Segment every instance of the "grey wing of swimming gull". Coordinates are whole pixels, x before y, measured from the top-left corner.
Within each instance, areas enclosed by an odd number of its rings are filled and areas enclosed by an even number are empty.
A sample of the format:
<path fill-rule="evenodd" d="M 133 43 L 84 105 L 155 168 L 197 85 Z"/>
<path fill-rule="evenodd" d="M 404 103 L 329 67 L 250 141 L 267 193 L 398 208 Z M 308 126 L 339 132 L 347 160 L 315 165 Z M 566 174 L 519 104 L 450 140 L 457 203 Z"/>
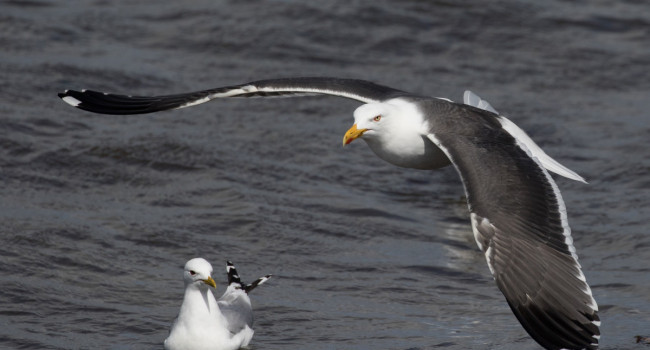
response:
<path fill-rule="evenodd" d="M 247 325 L 252 328 L 254 321 L 252 307 L 249 299 L 243 290 L 238 292 L 230 293 L 226 292 L 217 302 L 221 312 L 228 322 L 228 327 L 229 331 L 236 334 Z"/>
<path fill-rule="evenodd" d="M 319 77 L 304 77 L 302 78 L 293 78 L 262 80 L 243 84 L 223 87 L 187 93 L 159 96 L 135 96 L 107 93 L 89 90 L 67 90 L 57 95 L 70 105 L 78 108 L 96 113 L 121 115 L 153 113 L 158 111 L 182 108 L 204 103 L 216 98 L 247 97 L 300 96 L 322 94 L 342 97 L 360 101 L 365 103 L 382 101 L 394 97 L 407 94 L 402 91 L 363 80 Z"/>
<path fill-rule="evenodd" d="M 544 167 L 511 135 L 503 129 L 498 116 L 470 107 L 445 102 L 429 101 L 420 106 L 428 117 L 431 133 L 427 136 L 446 153 L 459 173 L 465 188 L 475 238 L 486 259 L 497 284 L 515 315 L 526 330 L 535 340 L 548 349 L 596 349 L 600 335 L 598 308 L 577 260 L 567 220 L 565 207 L 558 188 Z"/>
<path fill-rule="evenodd" d="M 227 261 L 226 271 L 228 278 L 228 287 L 225 293 L 218 301 L 219 306 L 222 313 L 228 322 L 228 329 L 235 334 L 247 325 L 252 328 L 254 321 L 252 307 L 249 298 L 247 294 L 256 287 L 266 282 L 273 275 L 266 275 L 247 285 L 242 282 L 238 273 L 234 265 L 231 261 Z"/>

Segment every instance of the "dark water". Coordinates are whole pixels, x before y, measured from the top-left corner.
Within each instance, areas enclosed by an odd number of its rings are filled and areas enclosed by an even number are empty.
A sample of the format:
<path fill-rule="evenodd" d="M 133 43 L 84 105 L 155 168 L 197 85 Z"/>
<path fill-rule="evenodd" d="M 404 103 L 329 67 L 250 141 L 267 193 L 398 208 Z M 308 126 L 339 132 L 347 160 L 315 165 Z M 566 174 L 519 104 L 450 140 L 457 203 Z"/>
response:
<path fill-rule="evenodd" d="M 473 240 L 460 183 L 452 167 L 437 171 L 401 170 L 376 158 L 361 141 L 344 149 L 339 146 L 357 103 L 335 98 L 224 100 L 188 109 L 147 116 L 117 117 L 94 115 L 70 108 L 55 96 L 68 87 L 149 95 L 189 91 L 265 78 L 314 75 L 363 78 L 412 92 L 459 99 L 470 88 L 527 131 L 550 155 L 587 178 L 589 185 L 557 178 L 567 206 L 579 257 L 602 312 L 602 349 L 640 349 L 633 336 L 650 334 L 650 167 L 648 99 L 650 92 L 650 6 L 645 1 L 525 1 L 475 2 L 437 1 L 331 1 L 321 6 L 301 1 L 210 1 L 3 1 L 0 5 L 0 142 L 1 146 L 0 348 L 160 349 L 182 299 L 181 267 L 187 259 L 202 255 L 221 272 L 226 259 L 232 259 L 248 280 L 272 272 L 276 277 L 252 295 L 257 317 L 253 349 L 538 349 L 510 312 Z"/>

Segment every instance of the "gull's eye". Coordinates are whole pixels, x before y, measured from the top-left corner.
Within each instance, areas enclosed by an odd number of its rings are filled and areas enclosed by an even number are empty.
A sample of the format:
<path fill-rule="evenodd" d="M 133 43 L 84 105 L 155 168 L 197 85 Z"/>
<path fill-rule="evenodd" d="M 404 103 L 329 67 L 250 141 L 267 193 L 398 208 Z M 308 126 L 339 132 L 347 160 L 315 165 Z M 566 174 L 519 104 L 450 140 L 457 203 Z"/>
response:
<path fill-rule="evenodd" d="M 378 115 L 376 116 L 372 119 L 376 122 L 380 121 L 381 119 L 381 115 Z"/>
<path fill-rule="evenodd" d="M 195 271 L 191 270 L 189 271 L 190 275 L 194 276 L 196 273 Z"/>

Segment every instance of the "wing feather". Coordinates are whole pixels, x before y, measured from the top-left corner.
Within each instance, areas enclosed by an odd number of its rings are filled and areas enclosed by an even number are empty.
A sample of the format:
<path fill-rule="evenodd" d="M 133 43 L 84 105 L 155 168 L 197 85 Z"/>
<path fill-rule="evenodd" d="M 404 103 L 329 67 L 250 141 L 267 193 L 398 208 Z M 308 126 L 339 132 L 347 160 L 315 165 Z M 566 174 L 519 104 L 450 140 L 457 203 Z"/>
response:
<path fill-rule="evenodd" d="M 247 294 L 241 289 L 235 287 L 235 285 L 230 285 L 222 297 L 217 302 L 219 306 L 220 310 L 227 322 L 227 326 L 230 331 L 235 334 L 245 328 L 245 326 L 252 328 L 254 319 L 250 300 Z"/>
<path fill-rule="evenodd" d="M 475 238 L 484 253 L 497 284 L 517 318 L 531 336 L 547 349 L 596 349 L 599 336 L 597 306 L 582 273 L 572 243 L 564 205 L 559 191 L 553 180 L 538 160 L 501 125 L 496 115 L 460 105 L 449 103 L 436 102 L 428 109 L 435 109 L 435 113 L 424 113 L 430 117 L 429 124 L 431 132 L 428 136 L 452 161 L 464 184 Z M 436 134 L 435 130 L 446 130 Z"/>
<path fill-rule="evenodd" d="M 89 90 L 67 90 L 57 95 L 72 106 L 95 113 L 120 115 L 153 113 L 159 111 L 182 108 L 204 103 L 217 98 L 244 97 L 268 97 L 283 96 L 287 97 L 325 94 L 351 99 L 366 103 L 382 101 L 394 97 L 406 94 L 402 91 L 363 80 L 319 77 L 305 77 L 303 78 L 292 78 L 263 80 L 242 84 L 186 93 L 160 96 L 135 96 L 120 94 L 112 94 Z"/>

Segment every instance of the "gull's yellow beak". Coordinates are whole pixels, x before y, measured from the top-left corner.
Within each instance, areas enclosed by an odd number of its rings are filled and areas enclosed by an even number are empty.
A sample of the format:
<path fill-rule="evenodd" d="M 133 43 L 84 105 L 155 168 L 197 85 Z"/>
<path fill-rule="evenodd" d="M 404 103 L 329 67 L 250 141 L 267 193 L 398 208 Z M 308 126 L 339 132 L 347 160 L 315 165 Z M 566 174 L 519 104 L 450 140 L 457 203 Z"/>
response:
<path fill-rule="evenodd" d="M 355 123 L 345 134 L 343 138 L 343 146 L 345 146 L 353 141 L 359 137 L 363 135 L 363 133 L 367 131 L 369 129 L 357 129 L 357 125 Z"/>
<path fill-rule="evenodd" d="M 204 283 L 208 285 L 214 287 L 212 288 L 216 288 L 216 284 L 212 277 L 210 276 L 205 280 L 203 280 Z"/>

